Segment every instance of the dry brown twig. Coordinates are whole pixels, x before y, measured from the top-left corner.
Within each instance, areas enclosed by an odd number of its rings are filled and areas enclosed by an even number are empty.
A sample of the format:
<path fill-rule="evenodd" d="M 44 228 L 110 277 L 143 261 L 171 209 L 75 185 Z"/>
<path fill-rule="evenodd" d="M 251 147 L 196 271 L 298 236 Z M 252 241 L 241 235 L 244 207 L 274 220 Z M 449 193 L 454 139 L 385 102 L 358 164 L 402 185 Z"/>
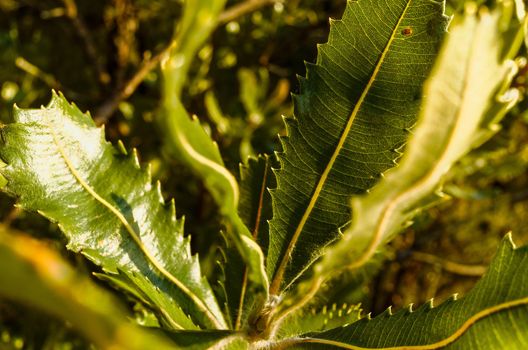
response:
<path fill-rule="evenodd" d="M 43 82 L 51 88 L 59 91 L 62 87 L 59 81 L 52 75 L 41 70 L 41 69 L 30 62 L 23 57 L 17 57 L 15 61 L 15 66 L 30 75 L 35 77 Z"/>
<path fill-rule="evenodd" d="M 113 6 L 115 10 L 114 17 L 114 21 L 117 33 L 114 39 L 114 43 L 116 51 L 116 60 L 117 67 L 114 74 L 114 82 L 115 86 L 119 87 L 123 86 L 127 68 L 132 63 L 137 60 L 135 54 L 135 37 L 138 26 L 138 20 L 136 16 L 134 5 L 131 2 L 131 0 L 113 0 Z"/>
<path fill-rule="evenodd" d="M 51 89 L 65 91 L 70 96 L 77 99 L 80 98 L 80 94 L 73 90 L 62 85 L 56 77 L 51 74 L 44 71 L 23 57 L 20 56 L 15 59 L 15 66 L 21 70 L 41 81 L 51 88 Z"/>
<path fill-rule="evenodd" d="M 69 18 L 76 30 L 81 40 L 83 40 L 86 52 L 90 60 L 92 61 L 97 72 L 98 81 L 101 86 L 106 86 L 110 81 L 110 76 L 99 60 L 95 43 L 83 19 L 78 16 L 78 9 L 75 0 L 62 0 L 66 10 L 65 14 L 67 18 Z"/>
<path fill-rule="evenodd" d="M 263 7 L 274 4 L 280 2 L 280 0 L 247 0 L 245 1 L 234 5 L 219 15 L 218 21 L 219 25 L 225 24 L 234 20 L 247 14 L 255 11 Z"/>
<path fill-rule="evenodd" d="M 96 110 L 94 119 L 98 124 L 102 124 L 108 121 L 121 102 L 129 98 L 143 81 L 148 74 L 159 65 L 163 58 L 168 54 L 172 47 L 172 42 L 168 46 L 155 55 L 143 60 L 139 68 L 133 76 L 117 91 Z M 247 0 L 225 10 L 219 17 L 218 22 L 219 26 L 266 6 L 280 2 L 283 0 Z M 62 0 L 65 1 L 74 1 L 72 0 Z"/>
<path fill-rule="evenodd" d="M 95 121 L 99 124 L 105 123 L 118 107 L 119 103 L 129 98 L 135 91 L 149 73 L 159 65 L 162 60 L 169 52 L 172 46 L 170 45 L 152 57 L 143 61 L 138 70 L 127 82 L 122 88 L 112 95 L 112 97 L 103 103 L 97 110 L 95 114 Z"/>

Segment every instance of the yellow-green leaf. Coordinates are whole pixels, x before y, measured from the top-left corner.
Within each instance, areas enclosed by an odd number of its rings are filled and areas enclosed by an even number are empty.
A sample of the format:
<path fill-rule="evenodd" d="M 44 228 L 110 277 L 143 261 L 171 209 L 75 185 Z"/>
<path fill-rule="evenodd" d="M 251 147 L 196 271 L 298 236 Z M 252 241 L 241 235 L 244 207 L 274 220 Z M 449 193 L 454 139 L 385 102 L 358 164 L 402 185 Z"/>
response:
<path fill-rule="evenodd" d="M 161 195 L 160 185 L 151 183 L 150 169 L 141 168 L 136 153 L 126 154 L 105 141 L 103 129 L 96 127 L 90 116 L 82 113 L 61 96 L 54 94 L 49 105 L 40 109 L 30 110 L 15 109 L 15 122 L 1 127 L 2 143 L 0 147 L 0 156 L 7 164 L 0 172 L 9 182 L 3 190 L 18 198 L 18 204 L 25 209 L 35 211 L 58 224 L 68 240 L 68 249 L 82 253 L 115 279 L 119 279 L 139 295 L 143 295 L 153 307 L 166 327 L 176 329 L 196 328 L 194 322 L 203 327 L 226 328 L 226 324 L 214 295 L 207 281 L 202 277 L 197 257 L 191 255 L 188 238 L 183 237 L 183 220 L 176 220 L 174 202 L 166 204 Z"/>

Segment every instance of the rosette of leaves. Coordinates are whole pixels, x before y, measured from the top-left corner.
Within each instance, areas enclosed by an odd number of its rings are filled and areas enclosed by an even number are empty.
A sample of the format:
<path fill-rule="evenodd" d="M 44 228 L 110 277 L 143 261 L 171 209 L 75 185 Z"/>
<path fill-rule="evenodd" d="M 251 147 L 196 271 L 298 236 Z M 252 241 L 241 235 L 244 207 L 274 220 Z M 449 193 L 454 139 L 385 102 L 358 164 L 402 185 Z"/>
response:
<path fill-rule="evenodd" d="M 6 163 L 0 170 L 7 182 L 3 190 L 18 198 L 19 207 L 38 212 L 58 225 L 68 240 L 68 248 L 85 256 L 101 268 L 97 275 L 130 295 L 154 313 L 165 336 L 139 335 L 166 348 L 207 349 L 276 349 L 299 348 L 373 349 L 502 348 L 526 348 L 528 293 L 525 272 L 528 268 L 528 248 L 515 249 L 511 240 L 505 240 L 488 272 L 473 291 L 459 301 L 451 300 L 434 309 L 431 305 L 360 319 L 357 305 L 310 315 L 306 308 L 323 282 L 345 269 L 356 269 L 368 262 L 378 248 L 408 224 L 415 213 L 438 198 L 443 175 L 456 161 L 496 132 L 500 118 L 517 102 L 518 92 L 507 89 L 515 70 L 508 58 L 516 53 L 519 24 L 499 7 L 491 12 L 472 4 L 455 19 L 438 55 L 438 51 L 447 23 L 441 0 L 350 0 L 341 21 L 332 21 L 329 41 L 320 47 L 317 62 L 307 67 L 307 77 L 301 79 L 301 93 L 295 97 L 295 117 L 286 121 L 288 133 L 278 158 L 281 167 L 272 174 L 272 159 L 265 157 L 250 161 L 242 171 L 240 194 L 233 176 L 225 169 L 218 149 L 195 119 L 190 119 L 179 98 L 189 61 L 199 48 L 190 24 L 208 19 L 197 13 L 211 5 L 217 13 L 223 4 L 212 1 L 191 2 L 184 27 L 163 67 L 164 80 L 163 119 L 172 151 L 204 179 L 226 221 L 235 254 L 226 254 L 225 296 L 215 292 L 201 273 L 198 258 L 190 253 L 189 240 L 183 236 L 183 219 L 177 219 L 173 203 L 165 203 L 158 184 L 152 185 L 149 169 L 140 166 L 135 151 L 128 153 L 120 142 L 116 148 L 105 141 L 103 129 L 56 92 L 48 106 L 32 110 L 15 109 L 15 122 L 2 127 L 1 159 Z M 123 310 L 107 313 L 91 301 L 76 302 L 77 288 L 69 289 L 46 273 L 50 265 L 21 253 L 19 242 L 0 237 L 0 263 L 14 265 L 35 280 L 40 292 L 66 301 L 49 306 L 30 293 L 17 294 L 10 286 L 22 286 L 18 274 L 0 274 L 0 293 L 12 299 L 29 302 L 82 328 L 82 313 L 94 319 L 109 319 L 110 337 L 98 326 L 84 333 L 99 345 L 128 343 L 119 339 Z M 271 280 L 270 297 L 265 305 L 255 300 L 267 294 L 267 276 Z M 393 168 L 407 142 L 399 167 Z M 90 285 L 92 294 L 102 293 Z M 261 252 L 267 253 L 264 267 Z M 259 288 L 247 288 L 251 281 Z"/>

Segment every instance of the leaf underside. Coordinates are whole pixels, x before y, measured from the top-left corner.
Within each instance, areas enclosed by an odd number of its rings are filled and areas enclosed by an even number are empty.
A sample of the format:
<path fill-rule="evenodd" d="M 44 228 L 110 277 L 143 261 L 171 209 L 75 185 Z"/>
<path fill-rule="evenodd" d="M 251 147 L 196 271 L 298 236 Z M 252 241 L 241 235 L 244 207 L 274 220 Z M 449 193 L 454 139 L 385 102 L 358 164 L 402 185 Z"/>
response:
<path fill-rule="evenodd" d="M 420 119 L 399 166 L 388 171 L 378 185 L 368 194 L 353 199 L 353 207 L 356 218 L 350 228 L 336 245 L 327 249 L 327 254 L 315 269 L 316 273 L 331 274 L 347 267 L 358 267 L 358 261 L 366 262 L 373 252 L 410 220 L 417 210 L 434 198 L 443 175 L 463 155 L 498 130 L 496 123 L 517 101 L 517 94 L 513 91 L 503 94 L 515 71 L 514 67 L 502 57 L 504 39 L 499 24 L 503 13 L 498 9 L 491 13 L 485 9 L 478 12 L 476 6 L 468 6 L 466 13 L 453 23 L 432 75 L 424 90 L 426 95 Z M 527 329 L 528 291 L 527 277 L 523 273 L 528 264 L 528 247 L 515 250 L 510 237 L 502 245 L 487 274 L 468 295 L 460 301 L 451 300 L 434 309 L 431 303 L 414 311 L 410 308 L 392 315 L 390 309 L 373 320 L 365 319 L 348 326 L 317 334 L 305 334 L 306 339 L 291 340 L 292 348 L 318 348 L 371 349 L 381 348 L 419 350 L 443 348 L 462 349 L 525 349 L 528 343 Z M 362 253 L 367 242 L 369 248 Z"/>
<path fill-rule="evenodd" d="M 0 156 L 8 165 L 0 171 L 8 179 L 8 184 L 3 190 L 18 198 L 18 205 L 27 210 L 37 211 L 50 220 L 57 223 L 69 241 L 68 248 L 81 253 L 100 266 L 109 277 L 128 286 L 129 291 L 146 299 L 158 314 L 166 327 L 177 329 L 193 329 L 195 321 L 201 327 L 225 328 L 225 322 L 208 282 L 202 277 L 197 257 L 190 254 L 189 240 L 183 237 L 183 220 L 177 220 L 173 202 L 166 205 L 161 195 L 160 187 L 151 185 L 150 169 L 141 169 L 135 151 L 127 155 L 122 147 L 118 150 L 105 141 L 103 129 L 96 128 L 90 116 L 82 113 L 75 106 L 68 103 L 63 96 L 54 93 L 49 105 L 37 110 L 15 110 L 15 123 L 6 125 L 1 130 L 3 143 L 0 149 Z M 193 321 L 189 320 L 188 314 L 194 315 Z"/>
<path fill-rule="evenodd" d="M 288 136 L 281 139 L 283 152 L 278 154 L 281 167 L 276 171 L 278 187 L 272 191 L 273 207 L 273 218 L 270 223 L 270 238 L 267 261 L 268 276 L 272 279 L 271 291 L 276 294 L 296 280 L 318 255 L 322 248 L 337 237 L 339 229 L 350 221 L 349 199 L 351 195 L 363 193 L 374 185 L 381 173 L 394 166 L 399 154 L 398 149 L 405 143 L 409 128 L 415 123 L 421 100 L 422 84 L 429 72 L 447 23 L 442 0 L 398 0 L 394 1 L 360 0 L 349 1 L 341 21 L 332 21 L 328 43 L 320 45 L 316 64 L 307 64 L 307 77 L 300 79 L 300 94 L 294 96 L 295 118 L 286 119 Z"/>
<path fill-rule="evenodd" d="M 275 178 L 272 169 L 275 159 L 267 155 L 260 155 L 255 158 L 249 157 L 246 164 L 240 165 L 240 200 L 238 206 L 238 212 L 242 222 L 246 225 L 255 241 L 263 248 L 267 246 L 269 229 L 268 220 L 272 218 L 271 200 L 268 188 L 276 186 Z M 248 271 L 240 255 L 232 245 L 227 242 L 227 246 L 223 249 L 223 260 L 221 268 L 223 278 L 221 282 L 223 299 L 233 324 L 237 329 L 246 325 L 248 315 L 253 308 L 258 307 L 252 286 L 248 279 Z"/>
<path fill-rule="evenodd" d="M 240 199 L 238 207 L 239 214 L 244 224 L 248 227 L 254 238 L 263 248 L 267 248 L 269 241 L 269 229 L 268 222 L 272 217 L 271 198 L 268 189 L 276 187 L 276 181 L 272 169 L 276 162 L 274 156 L 260 155 L 256 158 L 248 157 L 247 165 L 240 165 Z"/>
<path fill-rule="evenodd" d="M 160 116 L 160 121 L 165 133 L 165 142 L 174 157 L 181 161 L 203 180 L 205 186 L 218 206 L 219 213 L 225 221 L 227 235 L 241 255 L 249 270 L 249 277 L 255 290 L 260 289 L 258 298 L 266 300 L 268 293 L 268 281 L 264 266 L 264 256 L 260 247 L 251 239 L 251 235 L 247 228 L 242 222 L 237 212 L 239 193 L 238 185 L 235 178 L 225 167 L 217 145 L 205 131 L 197 117 L 190 118 L 181 101 L 181 92 L 195 56 L 208 39 L 216 27 L 219 14 L 226 4 L 226 0 L 208 0 L 206 1 L 188 1 L 184 3 L 184 12 L 181 21 L 178 25 L 178 31 L 173 40 L 173 45 L 167 58 L 162 64 L 162 112 Z"/>
<path fill-rule="evenodd" d="M 467 295 L 459 300 L 454 297 L 434 308 L 432 301 L 412 311 L 412 305 L 393 314 L 390 309 L 373 319 L 365 318 L 350 325 L 318 334 L 314 333 L 305 335 L 309 340 L 298 339 L 298 344 L 286 348 L 291 349 L 378 349 L 395 347 L 395 349 L 458 349 L 462 350 L 473 349 L 504 349 L 519 350 L 528 348 L 528 276 L 525 272 L 528 268 L 528 246 L 516 249 L 509 235 L 503 242 L 487 273 Z"/>
<path fill-rule="evenodd" d="M 441 194 L 439 190 L 444 175 L 459 159 L 499 130 L 497 123 L 518 100 L 518 91 L 512 90 L 504 91 L 509 85 L 516 70 L 514 65 L 502 57 L 503 38 L 499 25 L 501 14 L 499 10 L 491 14 L 487 11 L 478 12 L 474 6 L 469 8 L 466 14 L 454 20 L 433 72 L 424 89 L 425 98 L 420 118 L 398 167 L 389 170 L 381 181 L 367 194 L 353 198 L 352 205 L 354 216 L 351 226 L 344 231 L 342 239 L 326 249 L 325 255 L 314 269 L 322 276 L 328 276 L 348 268 L 355 269 L 364 265 L 382 245 L 408 225 L 419 210 L 439 200 Z"/>

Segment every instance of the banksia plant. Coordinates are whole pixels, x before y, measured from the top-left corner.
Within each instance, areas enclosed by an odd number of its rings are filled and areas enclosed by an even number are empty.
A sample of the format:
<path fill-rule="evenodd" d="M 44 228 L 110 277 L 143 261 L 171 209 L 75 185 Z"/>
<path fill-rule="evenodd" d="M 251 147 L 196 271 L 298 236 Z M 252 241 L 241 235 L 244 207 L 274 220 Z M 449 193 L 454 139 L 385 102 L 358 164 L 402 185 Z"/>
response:
<path fill-rule="evenodd" d="M 14 109 L 14 122 L 2 126 L 0 152 L 5 193 L 16 198 L 19 209 L 35 212 L 59 226 L 68 248 L 94 264 L 94 280 L 80 273 L 48 246 L 4 226 L 0 229 L 0 295 L 10 300 L 28 304 L 67 322 L 98 349 L 119 349 L 525 349 L 528 345 L 528 247 L 515 248 L 511 233 L 505 237 L 485 275 L 468 294 L 437 304 L 428 304 L 373 315 L 359 305 L 341 303 L 321 306 L 326 286 L 344 283 L 343 275 L 361 274 L 375 261 L 383 258 L 382 249 L 408 226 L 421 211 L 449 199 L 442 187 L 448 173 L 462 158 L 497 134 L 504 116 L 521 101 L 523 92 L 512 85 L 524 47 L 524 10 L 521 2 L 503 1 L 488 8 L 470 1 L 451 18 L 446 15 L 444 0 L 349 0 L 340 20 L 331 20 L 328 41 L 318 46 L 316 63 L 309 63 L 293 97 L 294 113 L 284 117 L 285 129 L 275 153 L 248 158 L 236 175 L 227 168 L 220 150 L 197 116 L 190 114 L 182 98 L 194 58 L 210 38 L 225 5 L 225 0 L 186 1 L 171 44 L 161 60 L 161 101 L 157 116 L 167 154 L 199 178 L 215 203 L 221 223 L 214 234 L 222 236 L 217 269 L 207 274 L 191 249 L 189 229 L 171 199 L 164 197 L 161 184 L 152 180 L 151 167 L 140 163 L 137 150 L 106 141 L 105 130 L 58 92 L 53 91 L 50 104 L 39 109 Z M 131 317 L 127 306 L 116 294 L 140 306 L 145 318 Z"/>

